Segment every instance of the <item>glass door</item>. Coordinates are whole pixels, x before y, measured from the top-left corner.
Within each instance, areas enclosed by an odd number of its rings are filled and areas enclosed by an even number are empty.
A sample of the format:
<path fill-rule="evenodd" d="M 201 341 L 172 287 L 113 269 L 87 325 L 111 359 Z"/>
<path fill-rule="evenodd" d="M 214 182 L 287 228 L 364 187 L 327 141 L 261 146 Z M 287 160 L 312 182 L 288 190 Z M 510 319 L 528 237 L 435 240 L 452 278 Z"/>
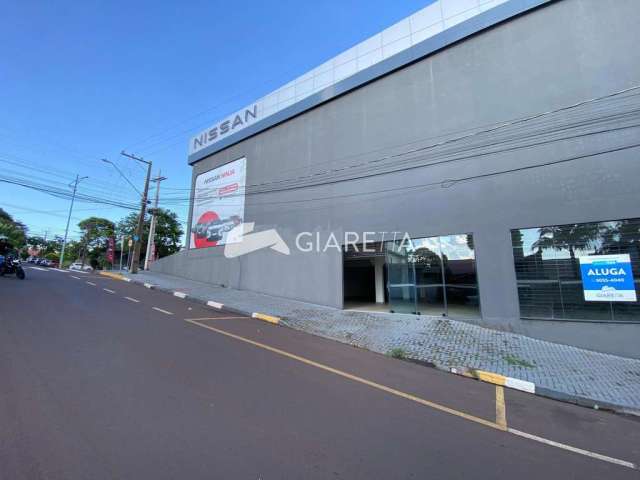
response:
<path fill-rule="evenodd" d="M 433 237 L 429 238 L 414 239 L 414 260 L 416 280 L 416 297 L 417 311 L 423 315 L 427 315 L 440 316 L 446 314 L 447 309 L 443 278 L 444 273 L 440 241 L 439 237 Z"/>
<path fill-rule="evenodd" d="M 385 243 L 385 250 L 388 278 L 387 285 L 390 310 L 396 313 L 416 313 L 415 270 L 413 262 L 412 253 L 413 247 L 409 241 L 393 241 Z"/>

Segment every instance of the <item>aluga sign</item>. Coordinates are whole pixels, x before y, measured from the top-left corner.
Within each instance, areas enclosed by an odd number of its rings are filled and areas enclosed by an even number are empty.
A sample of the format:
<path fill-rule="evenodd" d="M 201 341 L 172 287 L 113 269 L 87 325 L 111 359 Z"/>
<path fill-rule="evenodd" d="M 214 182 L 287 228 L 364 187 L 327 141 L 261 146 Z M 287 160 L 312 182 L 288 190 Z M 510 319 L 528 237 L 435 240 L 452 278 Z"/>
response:
<path fill-rule="evenodd" d="M 583 287 L 585 301 L 626 302 L 633 302 L 637 301 L 634 278 L 629 254 L 619 254 L 615 255 L 596 255 L 579 257 Z"/>

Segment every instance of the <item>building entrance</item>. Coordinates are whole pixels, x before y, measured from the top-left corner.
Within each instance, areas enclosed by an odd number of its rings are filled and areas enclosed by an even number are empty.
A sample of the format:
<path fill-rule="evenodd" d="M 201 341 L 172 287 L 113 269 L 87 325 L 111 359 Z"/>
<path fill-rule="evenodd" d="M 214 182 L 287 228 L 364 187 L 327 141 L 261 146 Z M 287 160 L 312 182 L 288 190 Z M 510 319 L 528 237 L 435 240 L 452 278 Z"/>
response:
<path fill-rule="evenodd" d="M 352 248 L 344 252 L 343 275 L 344 309 L 379 311 L 389 311 L 387 291 L 386 292 L 387 274 L 384 251 L 377 247 L 374 252 L 363 252 L 362 248 L 356 249 Z"/>

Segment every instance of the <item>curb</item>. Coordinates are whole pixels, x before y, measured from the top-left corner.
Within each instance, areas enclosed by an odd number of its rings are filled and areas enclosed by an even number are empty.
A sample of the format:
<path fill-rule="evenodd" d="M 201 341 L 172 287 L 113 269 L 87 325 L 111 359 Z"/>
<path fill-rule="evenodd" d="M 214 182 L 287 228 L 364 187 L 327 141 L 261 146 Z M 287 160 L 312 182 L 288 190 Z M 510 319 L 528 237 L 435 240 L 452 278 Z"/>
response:
<path fill-rule="evenodd" d="M 497 373 L 480 370 L 466 367 L 445 367 L 434 365 L 437 369 L 458 375 L 501 386 L 547 398 L 597 410 L 605 410 L 629 415 L 640 416 L 640 410 L 603 401 L 600 401 L 539 386 L 532 382 L 502 375 Z"/>
<path fill-rule="evenodd" d="M 633 408 L 612 403 L 596 400 L 551 389 L 537 385 L 532 382 L 502 375 L 497 373 L 461 366 L 453 367 L 423 362 L 417 362 L 423 365 L 437 369 L 442 371 L 517 390 L 534 395 L 598 410 L 604 410 L 627 415 L 640 416 L 640 409 Z M 286 319 L 257 312 L 249 312 L 211 300 L 206 300 L 190 296 L 190 300 L 218 310 L 223 309 L 228 312 L 247 316 L 273 324 L 281 326 L 286 325 Z M 123 276 L 122 280 L 135 283 L 142 284 L 148 288 L 155 288 L 174 295 L 174 290 L 157 286 Z M 357 346 L 331 337 L 322 337 L 332 339 L 348 345 Z M 365 347 L 360 347 L 372 351 Z"/>
<path fill-rule="evenodd" d="M 479 380 L 484 382 L 506 387 L 513 389 L 522 391 L 527 393 L 536 394 L 536 385 L 532 382 L 502 375 L 497 373 L 485 371 L 477 369 L 473 369 L 466 367 L 449 367 L 451 368 L 442 369 L 451 373 Z"/>
<path fill-rule="evenodd" d="M 152 289 L 156 289 L 171 294 L 176 297 L 185 299 L 187 297 L 191 300 L 209 307 L 219 310 L 223 309 L 231 313 L 243 315 L 270 323 L 274 325 L 279 325 L 282 319 L 279 317 L 258 312 L 252 312 L 246 311 L 232 307 L 226 305 L 212 300 L 205 300 L 195 297 L 189 297 L 186 293 L 173 290 L 174 289 L 160 287 L 154 284 L 133 279 L 121 275 L 119 279 L 143 285 L 147 288 Z"/>
<path fill-rule="evenodd" d="M 106 271 L 100 271 L 99 274 L 113 279 L 127 281 L 131 281 L 121 274 L 114 273 Z"/>
<path fill-rule="evenodd" d="M 253 312 L 251 315 L 252 318 L 261 320 L 277 325 L 280 323 L 280 318 L 278 317 L 260 313 L 258 312 Z"/>

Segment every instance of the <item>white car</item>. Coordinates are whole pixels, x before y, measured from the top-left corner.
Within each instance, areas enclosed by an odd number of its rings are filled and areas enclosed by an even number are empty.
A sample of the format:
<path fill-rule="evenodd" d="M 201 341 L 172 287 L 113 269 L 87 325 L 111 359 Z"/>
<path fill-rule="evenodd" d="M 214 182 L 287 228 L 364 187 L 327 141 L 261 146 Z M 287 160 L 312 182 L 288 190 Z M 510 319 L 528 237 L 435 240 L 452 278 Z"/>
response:
<path fill-rule="evenodd" d="M 74 262 L 69 266 L 69 270 L 74 270 L 78 271 L 91 272 L 93 271 L 93 268 L 89 265 L 85 263 L 83 267 L 82 262 Z"/>

